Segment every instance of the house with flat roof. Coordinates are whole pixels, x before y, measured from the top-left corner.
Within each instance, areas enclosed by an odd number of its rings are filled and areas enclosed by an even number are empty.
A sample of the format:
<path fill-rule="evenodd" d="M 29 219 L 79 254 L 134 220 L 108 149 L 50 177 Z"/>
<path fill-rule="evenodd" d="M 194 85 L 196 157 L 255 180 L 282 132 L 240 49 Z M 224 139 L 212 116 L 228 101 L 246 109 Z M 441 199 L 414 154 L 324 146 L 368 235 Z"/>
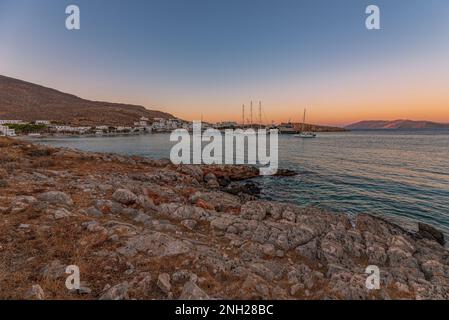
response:
<path fill-rule="evenodd" d="M 36 120 L 35 123 L 37 125 L 50 125 L 50 121 L 48 120 Z"/>
<path fill-rule="evenodd" d="M 0 136 L 3 136 L 12 137 L 16 136 L 15 130 L 10 128 L 6 126 L 0 125 Z"/>
<path fill-rule="evenodd" d="M 0 125 L 11 124 L 25 124 L 25 122 L 21 120 L 0 120 Z"/>

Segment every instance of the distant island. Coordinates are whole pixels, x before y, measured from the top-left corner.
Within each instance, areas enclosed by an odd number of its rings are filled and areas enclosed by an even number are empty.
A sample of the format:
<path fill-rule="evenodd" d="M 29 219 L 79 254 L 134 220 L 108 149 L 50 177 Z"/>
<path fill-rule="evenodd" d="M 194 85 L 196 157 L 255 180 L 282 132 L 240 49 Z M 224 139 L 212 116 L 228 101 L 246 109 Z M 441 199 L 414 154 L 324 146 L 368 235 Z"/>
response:
<path fill-rule="evenodd" d="M 344 128 L 351 130 L 365 130 L 388 129 L 449 129 L 449 123 L 440 123 L 428 121 L 399 120 L 388 121 L 382 120 L 369 120 L 365 121 L 361 121 L 347 126 Z"/>

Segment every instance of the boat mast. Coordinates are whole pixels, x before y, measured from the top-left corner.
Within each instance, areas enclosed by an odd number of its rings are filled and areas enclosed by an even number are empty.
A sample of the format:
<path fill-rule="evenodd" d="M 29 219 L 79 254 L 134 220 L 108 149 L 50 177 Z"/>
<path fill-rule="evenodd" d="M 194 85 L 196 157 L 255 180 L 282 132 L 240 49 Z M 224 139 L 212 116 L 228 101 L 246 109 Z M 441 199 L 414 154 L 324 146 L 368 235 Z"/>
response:
<path fill-rule="evenodd" d="M 306 112 L 306 107 L 304 110 L 303 120 L 301 128 L 301 132 L 303 132 L 305 127 Z"/>
<path fill-rule="evenodd" d="M 253 121 L 253 103 L 251 100 L 250 109 L 250 126 L 252 129 Z"/>
<path fill-rule="evenodd" d="M 260 100 L 259 102 L 259 130 L 261 129 L 262 125 L 262 104 Z"/>
<path fill-rule="evenodd" d="M 245 106 L 243 103 L 242 110 L 242 126 L 244 129 L 245 123 Z"/>

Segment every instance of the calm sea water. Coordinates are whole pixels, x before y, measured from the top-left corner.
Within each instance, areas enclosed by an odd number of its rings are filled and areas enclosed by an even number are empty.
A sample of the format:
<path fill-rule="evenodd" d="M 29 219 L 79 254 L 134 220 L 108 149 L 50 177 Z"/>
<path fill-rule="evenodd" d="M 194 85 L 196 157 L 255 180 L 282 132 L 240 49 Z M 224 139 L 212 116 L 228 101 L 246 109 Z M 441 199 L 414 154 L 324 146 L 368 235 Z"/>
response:
<path fill-rule="evenodd" d="M 320 133 L 316 139 L 301 139 L 290 136 L 280 136 L 279 145 L 279 153 L 280 167 L 296 170 L 301 174 L 294 177 L 262 177 L 257 179 L 263 189 L 263 197 L 305 205 L 314 205 L 353 215 L 359 213 L 371 213 L 416 219 L 433 225 L 449 234 L 449 131 L 357 131 L 348 133 Z M 114 152 L 123 154 L 148 156 L 156 158 L 168 158 L 172 144 L 167 133 L 140 136 L 80 138 L 61 138 L 38 140 L 43 143 L 55 146 L 63 146 L 98 152 Z"/>

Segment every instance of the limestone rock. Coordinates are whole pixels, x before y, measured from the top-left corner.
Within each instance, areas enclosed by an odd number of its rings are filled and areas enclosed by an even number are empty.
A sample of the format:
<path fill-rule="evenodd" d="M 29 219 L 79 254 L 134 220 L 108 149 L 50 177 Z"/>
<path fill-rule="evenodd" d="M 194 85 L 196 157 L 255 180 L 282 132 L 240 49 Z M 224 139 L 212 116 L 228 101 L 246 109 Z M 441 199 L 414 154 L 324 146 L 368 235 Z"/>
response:
<path fill-rule="evenodd" d="M 65 206 L 72 206 L 73 202 L 70 196 L 63 192 L 57 191 L 50 191 L 39 195 L 38 198 L 41 201 L 43 201 L 51 204 Z"/>
<path fill-rule="evenodd" d="M 100 296 L 99 300 L 125 300 L 129 299 L 128 290 L 129 292 L 129 283 L 125 281 L 125 282 L 116 285 L 108 289 Z"/>
<path fill-rule="evenodd" d="M 112 196 L 114 200 L 121 204 L 128 205 L 135 203 L 137 200 L 138 199 L 136 195 L 129 190 L 127 189 L 117 189 Z"/>
<path fill-rule="evenodd" d="M 179 300 L 207 300 L 211 298 L 199 287 L 193 282 L 192 281 L 188 281 L 184 286 L 181 295 L 180 294 Z"/>
<path fill-rule="evenodd" d="M 166 273 L 163 273 L 158 276 L 157 284 L 160 289 L 165 293 L 168 294 L 171 290 L 170 275 Z"/>
<path fill-rule="evenodd" d="M 25 297 L 26 299 L 37 300 L 41 300 L 45 299 L 45 294 L 41 286 L 37 284 L 35 285 L 33 285 L 30 290 L 26 293 Z"/>

